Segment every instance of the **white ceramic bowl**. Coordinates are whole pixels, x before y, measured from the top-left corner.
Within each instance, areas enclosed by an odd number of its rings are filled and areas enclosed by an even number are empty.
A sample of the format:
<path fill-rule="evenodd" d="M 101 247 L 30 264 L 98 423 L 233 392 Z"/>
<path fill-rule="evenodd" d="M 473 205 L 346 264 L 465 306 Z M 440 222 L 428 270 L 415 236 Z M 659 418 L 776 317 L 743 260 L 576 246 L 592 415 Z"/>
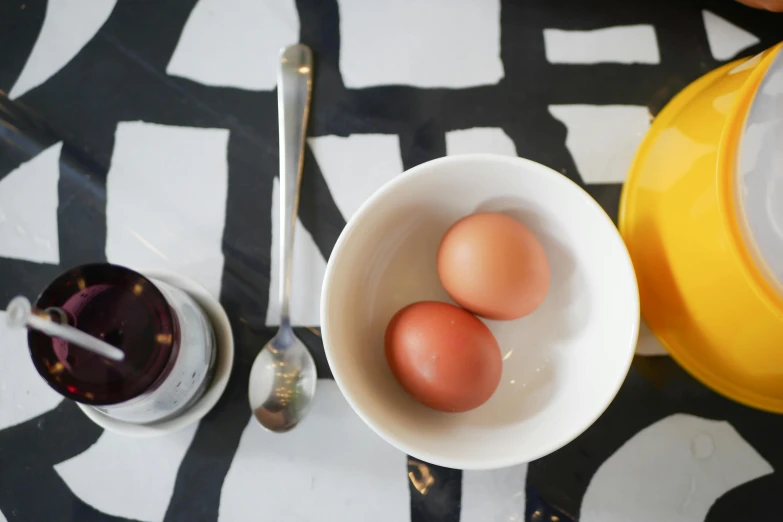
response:
<path fill-rule="evenodd" d="M 597 419 L 616 395 L 630 367 L 639 330 L 639 301 L 635 275 L 625 247 L 612 221 L 592 198 L 569 179 L 546 167 L 525 159 L 488 155 L 465 155 L 439 159 L 417 166 L 385 185 L 362 206 L 345 227 L 328 261 L 321 301 L 322 334 L 326 352 L 336 382 L 354 410 L 380 436 L 404 452 L 434 464 L 461 469 L 491 469 L 527 462 L 551 453 L 577 437 Z M 515 217 L 535 233 L 545 249 L 551 270 L 551 284 L 545 303 L 531 315 L 514 321 L 485 321 L 499 342 L 504 359 L 501 384 L 489 401 L 473 411 L 456 414 L 436 412 L 416 402 L 398 385 L 385 360 L 383 342 L 385 327 L 394 313 L 406 305 L 421 300 L 451 301 L 439 282 L 436 269 L 436 252 L 442 235 L 457 219 L 477 211 L 499 211 Z"/>

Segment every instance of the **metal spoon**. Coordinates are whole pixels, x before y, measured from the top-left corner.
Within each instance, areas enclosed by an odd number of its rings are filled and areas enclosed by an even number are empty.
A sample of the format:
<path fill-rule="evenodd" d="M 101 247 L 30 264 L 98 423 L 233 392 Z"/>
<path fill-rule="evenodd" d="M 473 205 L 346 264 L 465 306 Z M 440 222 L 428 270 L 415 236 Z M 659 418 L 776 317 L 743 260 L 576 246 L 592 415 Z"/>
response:
<path fill-rule="evenodd" d="M 297 338 L 291 326 L 289 308 L 294 237 L 305 144 L 305 131 L 308 117 L 312 82 L 312 52 L 307 46 L 299 44 L 282 49 L 278 72 L 278 101 L 280 160 L 280 205 L 279 234 L 280 238 L 279 271 L 280 328 L 277 334 L 266 344 L 257 357 L 251 369 L 249 385 L 249 400 L 254 416 L 263 427 L 274 432 L 285 432 L 295 427 L 307 413 L 315 392 L 316 372 L 314 361 L 304 344 Z"/>

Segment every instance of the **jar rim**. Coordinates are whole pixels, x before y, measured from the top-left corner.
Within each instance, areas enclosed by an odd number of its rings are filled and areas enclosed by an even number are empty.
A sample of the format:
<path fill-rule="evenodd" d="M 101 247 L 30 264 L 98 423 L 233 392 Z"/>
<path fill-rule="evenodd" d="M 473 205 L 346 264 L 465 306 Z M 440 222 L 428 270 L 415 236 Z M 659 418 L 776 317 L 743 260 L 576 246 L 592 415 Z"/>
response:
<path fill-rule="evenodd" d="M 66 307 L 92 288 L 96 296 L 110 288 L 121 288 L 128 291 L 123 294 L 132 295 L 143 308 L 150 325 L 150 332 L 154 332 L 149 341 L 155 344 L 148 348 L 148 355 L 140 355 L 135 359 L 128 358 L 134 354 L 126 350 L 126 360 L 117 364 L 107 359 L 100 361 L 107 365 L 106 376 L 110 373 L 117 378 L 104 381 L 87 379 L 72 367 L 69 360 L 71 347 L 67 343 L 33 330 L 28 331 L 28 347 L 36 370 L 53 389 L 65 397 L 86 405 L 105 406 L 130 402 L 152 390 L 165 376 L 165 372 L 171 369 L 170 361 L 176 357 L 180 342 L 180 328 L 178 319 L 164 295 L 150 279 L 137 272 L 122 266 L 105 263 L 94 263 L 79 266 L 65 272 L 53 280 L 41 293 L 36 300 L 35 306 L 41 309 Z M 82 357 L 100 358 L 100 356 L 85 353 L 79 348 L 73 348 Z"/>

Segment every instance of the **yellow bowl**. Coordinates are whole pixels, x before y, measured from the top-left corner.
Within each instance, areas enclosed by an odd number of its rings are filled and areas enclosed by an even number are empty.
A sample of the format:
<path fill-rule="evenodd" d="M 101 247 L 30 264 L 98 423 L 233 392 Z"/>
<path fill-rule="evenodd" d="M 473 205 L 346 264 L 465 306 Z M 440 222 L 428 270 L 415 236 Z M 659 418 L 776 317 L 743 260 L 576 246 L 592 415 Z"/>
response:
<path fill-rule="evenodd" d="M 748 110 L 763 78 L 783 43 L 755 57 L 725 65 L 695 81 L 675 97 L 655 119 L 636 156 L 622 195 L 618 224 L 637 272 L 642 314 L 651 331 L 684 368 L 709 387 L 743 404 L 783 414 L 783 300 L 753 260 L 741 232 L 735 200 L 735 169 L 738 145 Z"/>

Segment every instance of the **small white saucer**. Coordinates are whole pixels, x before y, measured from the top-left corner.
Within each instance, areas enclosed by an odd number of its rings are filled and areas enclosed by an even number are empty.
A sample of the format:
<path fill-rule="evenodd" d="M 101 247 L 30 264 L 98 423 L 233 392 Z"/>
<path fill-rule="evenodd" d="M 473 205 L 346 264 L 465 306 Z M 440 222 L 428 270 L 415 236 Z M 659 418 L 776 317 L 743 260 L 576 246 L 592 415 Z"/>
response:
<path fill-rule="evenodd" d="M 189 295 L 203 308 L 212 324 L 215 333 L 217 354 L 215 373 L 211 383 L 201 398 L 192 406 L 182 414 L 170 420 L 144 425 L 130 423 L 112 418 L 87 405 L 76 403 L 86 416 L 102 428 L 122 435 L 140 438 L 147 438 L 167 434 L 184 428 L 200 420 L 211 410 L 218 401 L 226 388 L 232 370 L 234 355 L 234 343 L 230 324 L 227 315 L 218 301 L 201 285 L 189 278 L 167 270 L 146 270 L 138 271 L 147 277 L 157 279 L 182 289 Z"/>

